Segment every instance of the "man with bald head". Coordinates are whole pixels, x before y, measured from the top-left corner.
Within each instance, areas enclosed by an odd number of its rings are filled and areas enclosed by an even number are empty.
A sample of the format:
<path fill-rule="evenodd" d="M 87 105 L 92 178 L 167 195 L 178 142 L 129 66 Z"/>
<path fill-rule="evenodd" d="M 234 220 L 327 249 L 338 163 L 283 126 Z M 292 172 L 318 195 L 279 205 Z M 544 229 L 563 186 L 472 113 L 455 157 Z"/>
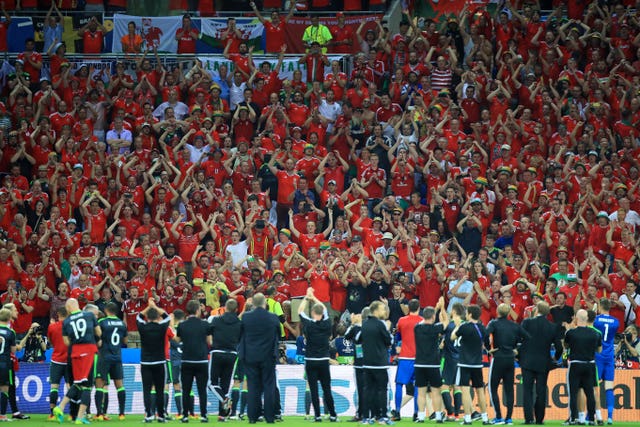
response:
<path fill-rule="evenodd" d="M 578 395 L 579 389 L 583 390 L 586 396 L 587 406 L 587 422 L 595 423 L 595 400 L 594 387 L 596 383 L 595 368 L 595 353 L 601 351 L 601 337 L 598 331 L 588 326 L 588 314 L 586 310 L 581 309 L 576 312 L 574 320 L 576 326 L 566 331 L 564 343 L 569 351 L 568 380 L 570 411 L 569 425 L 578 424 Z"/>
<path fill-rule="evenodd" d="M 94 357 L 98 350 L 97 346 L 100 340 L 101 333 L 95 314 L 89 311 L 81 311 L 78 302 L 75 298 L 69 298 L 64 306 L 69 314 L 63 323 L 62 331 L 65 344 L 71 349 L 71 365 L 74 382 L 59 405 L 53 409 L 53 413 L 61 424 L 64 420 L 63 409 L 69 401 L 80 401 L 79 408 L 76 421 L 86 425 L 90 423 L 85 416 L 87 407 L 90 403 L 92 380 L 90 375 L 93 365 Z"/>

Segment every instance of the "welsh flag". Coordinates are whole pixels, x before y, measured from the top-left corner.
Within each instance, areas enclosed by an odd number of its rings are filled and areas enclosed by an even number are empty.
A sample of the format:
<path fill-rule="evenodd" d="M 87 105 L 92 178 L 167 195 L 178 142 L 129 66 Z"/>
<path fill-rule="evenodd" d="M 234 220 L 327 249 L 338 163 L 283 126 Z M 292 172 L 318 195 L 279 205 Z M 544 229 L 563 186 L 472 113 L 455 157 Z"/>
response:
<path fill-rule="evenodd" d="M 236 27 L 242 34 L 248 45 L 254 47 L 254 52 L 259 52 L 264 51 L 264 27 L 260 21 L 256 18 L 236 18 Z M 227 20 L 214 18 L 212 19 L 201 19 L 201 41 L 213 48 L 222 52 L 225 47 L 225 43 L 222 39 L 222 35 L 227 29 Z"/>

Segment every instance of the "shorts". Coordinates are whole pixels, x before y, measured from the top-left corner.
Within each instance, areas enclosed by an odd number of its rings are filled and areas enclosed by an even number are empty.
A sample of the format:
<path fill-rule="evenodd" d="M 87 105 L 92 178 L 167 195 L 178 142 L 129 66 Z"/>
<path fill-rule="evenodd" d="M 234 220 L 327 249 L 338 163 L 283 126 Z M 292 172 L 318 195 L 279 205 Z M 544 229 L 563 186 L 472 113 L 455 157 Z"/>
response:
<path fill-rule="evenodd" d="M 462 367 L 458 366 L 457 376 L 456 381 L 456 386 L 468 386 L 471 384 L 471 388 L 480 388 L 484 387 L 482 367 L 477 368 L 473 367 Z"/>
<path fill-rule="evenodd" d="M 122 361 L 106 360 L 102 357 L 98 357 L 98 361 L 96 369 L 96 378 L 101 378 L 106 382 L 109 380 L 121 380 L 124 378 Z"/>
<path fill-rule="evenodd" d="M 398 384 L 413 384 L 415 380 L 415 376 L 414 371 L 415 371 L 414 366 L 415 361 L 407 359 L 398 359 L 395 381 Z"/>
<path fill-rule="evenodd" d="M 443 363 L 441 369 L 441 377 L 444 384 L 449 385 L 456 385 L 457 370 L 458 368 L 456 359 L 448 358 L 443 358 Z"/>
<path fill-rule="evenodd" d="M 82 383 L 86 381 L 90 382 L 92 370 L 94 363 L 94 357 L 97 352 L 97 348 L 95 344 L 75 344 L 72 349 L 71 360 L 72 373 L 74 381 L 74 383 Z"/>
<path fill-rule="evenodd" d="M 61 384 L 61 379 L 65 378 L 67 370 L 67 364 L 61 364 L 54 362 L 50 362 L 49 384 Z"/>
<path fill-rule="evenodd" d="M 609 357 L 605 358 L 601 358 L 596 356 L 595 360 L 596 372 L 596 378 L 598 382 L 603 381 L 614 381 L 615 366 L 615 362 L 613 358 Z"/>
<path fill-rule="evenodd" d="M 435 388 L 440 388 L 442 385 L 442 378 L 440 373 L 440 369 L 435 367 L 415 367 L 415 386 L 420 388 L 429 386 Z"/>
<path fill-rule="evenodd" d="M 243 362 L 239 359 L 236 359 L 236 364 L 235 364 L 233 377 L 234 381 L 238 381 L 243 382 L 246 378 L 244 370 Z"/>
<path fill-rule="evenodd" d="M 179 361 L 177 362 L 168 360 L 166 361 L 165 378 L 165 384 L 179 384 L 181 375 L 181 362 Z"/>
<path fill-rule="evenodd" d="M 10 386 L 12 383 L 12 370 L 13 364 L 10 359 L 0 361 L 0 386 Z"/>

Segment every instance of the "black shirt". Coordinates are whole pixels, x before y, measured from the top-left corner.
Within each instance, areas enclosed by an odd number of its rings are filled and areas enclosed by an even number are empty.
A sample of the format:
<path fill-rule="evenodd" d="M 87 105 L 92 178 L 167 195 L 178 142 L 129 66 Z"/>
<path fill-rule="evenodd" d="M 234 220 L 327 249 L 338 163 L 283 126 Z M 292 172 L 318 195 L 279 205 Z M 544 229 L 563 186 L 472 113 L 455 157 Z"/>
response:
<path fill-rule="evenodd" d="M 440 337 L 445 331 L 444 325 L 440 323 L 429 324 L 421 322 L 415 325 L 414 330 L 416 350 L 415 363 L 415 367 L 429 367 L 436 368 L 440 367 L 440 351 L 439 349 Z"/>
<path fill-rule="evenodd" d="M 165 348 L 167 336 L 167 330 L 171 319 L 165 314 L 160 322 L 147 322 L 140 313 L 136 318 L 141 344 L 141 348 L 140 363 L 150 365 L 164 363 L 166 362 Z"/>
<path fill-rule="evenodd" d="M 565 322 L 571 323 L 574 315 L 574 311 L 572 307 L 566 305 L 562 308 L 558 307 L 554 307 L 550 309 L 550 312 L 553 322 L 560 325 L 564 332 L 564 326 L 561 325 Z"/>
<path fill-rule="evenodd" d="M 482 356 L 483 346 L 488 339 L 488 336 L 482 323 L 468 322 L 461 324 L 456 334 L 460 339 L 459 359 L 458 366 L 462 367 L 481 368 L 483 367 Z"/>
<path fill-rule="evenodd" d="M 121 361 L 121 347 L 124 339 L 127 335 L 127 328 L 124 322 L 120 319 L 114 316 L 101 318 L 98 322 L 98 326 L 100 327 L 102 335 L 102 344 L 100 348 L 100 356 L 106 360 L 113 361 Z"/>
<path fill-rule="evenodd" d="M 522 342 L 525 338 L 530 338 L 530 334 L 519 324 L 509 320 L 505 317 L 495 319 L 491 320 L 487 326 L 486 331 L 488 335 L 493 335 L 493 349 L 497 349 L 491 354 L 496 358 L 515 358 L 515 351 L 518 344 Z"/>
<path fill-rule="evenodd" d="M 363 357 L 362 344 L 356 341 L 356 337 L 358 337 L 361 331 L 361 325 L 356 325 L 352 324 L 345 333 L 345 339 L 351 341 L 355 347 L 354 356 L 354 362 L 353 364 L 355 368 L 361 368 L 363 364 Z"/>
<path fill-rule="evenodd" d="M 385 324 L 385 322 L 371 315 L 368 319 L 363 322 L 362 328 L 355 342 L 362 344 L 363 356 L 363 367 L 368 368 L 387 368 L 389 363 L 389 354 L 388 350 L 393 341 L 392 337 Z"/>
<path fill-rule="evenodd" d="M 566 331 L 564 342 L 565 346 L 569 351 L 569 360 L 572 361 L 593 362 L 595 358 L 595 354 L 601 345 L 601 335 L 594 328 L 583 326 L 582 326 Z"/>
<path fill-rule="evenodd" d="M 457 361 L 459 358 L 459 343 L 451 339 L 451 333 L 455 328 L 455 324 L 452 320 L 446 327 L 443 334 L 444 340 L 442 355 L 447 359 Z"/>
<path fill-rule="evenodd" d="M 351 313 L 360 313 L 367 305 L 367 289 L 362 286 L 362 285 L 351 282 L 349 282 L 346 287 L 347 294 L 346 309 Z"/>
<path fill-rule="evenodd" d="M 303 332 L 306 339 L 306 351 L 305 360 L 329 360 L 330 350 L 330 339 L 332 331 L 332 323 L 325 309 L 322 319 L 317 321 L 311 318 L 304 312 L 299 315 L 303 326 Z"/>
<path fill-rule="evenodd" d="M 182 363 L 208 363 L 208 347 L 206 337 L 211 334 L 210 325 L 207 321 L 192 316 L 190 316 L 178 325 L 177 330 L 177 335 L 183 343 L 183 348 Z"/>
<path fill-rule="evenodd" d="M 212 342 L 212 352 L 222 352 L 237 353 L 237 349 L 241 334 L 241 321 L 235 313 L 226 312 L 220 316 L 211 317 L 209 320 L 210 326 L 210 332 L 213 337 Z"/>

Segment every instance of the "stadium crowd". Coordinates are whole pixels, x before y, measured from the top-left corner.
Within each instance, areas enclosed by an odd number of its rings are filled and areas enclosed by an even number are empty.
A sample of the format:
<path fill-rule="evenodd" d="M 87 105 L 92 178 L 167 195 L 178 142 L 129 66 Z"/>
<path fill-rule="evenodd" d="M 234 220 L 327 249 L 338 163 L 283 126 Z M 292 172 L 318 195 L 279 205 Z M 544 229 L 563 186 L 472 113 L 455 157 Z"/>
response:
<path fill-rule="evenodd" d="M 69 297 L 102 307 L 115 301 L 129 329 L 129 344 L 136 346 L 136 318 L 151 298 L 168 313 L 197 298 L 204 317 L 223 312 L 225 300 L 236 299 L 240 310 L 256 291 L 266 293 L 270 310 L 281 316 L 283 340 L 301 335 L 297 308 L 311 286 L 338 326 L 378 299 L 388 304 L 392 324 L 408 313 L 408 301 L 417 297 L 421 307 L 436 306 L 442 295 L 449 309 L 454 303 L 479 304 L 485 324 L 495 317 L 500 302 L 511 306 L 509 318 L 520 323 L 540 300 L 551 305 L 550 319 L 561 325 L 571 321 L 575 309 L 593 309 L 602 296 L 612 299 L 611 314 L 619 319 L 621 362 L 638 362 L 639 271 L 640 183 L 640 2 L 614 1 L 608 6 L 586 0 L 557 8 L 543 20 L 535 2 L 508 3 L 492 15 L 483 8 L 467 7 L 441 24 L 405 14 L 395 34 L 380 19 L 373 30 L 350 29 L 339 12 L 337 26 L 325 27 L 316 16 L 302 38 L 308 51 L 298 54 L 305 69 L 282 81 L 269 63 L 253 63 L 253 50 L 228 21 L 223 56 L 229 61 L 213 76 L 194 60 L 190 69 L 164 68 L 154 51 L 143 51 L 134 24 L 122 43 L 129 55 L 116 64 L 107 82 L 93 78 L 92 66 L 81 65 L 75 73 L 57 36 L 41 54 L 30 39 L 22 53 L 9 59 L 15 69 L 2 88 L 0 111 L 0 230 L 0 300 L 15 305 L 20 314 L 12 325 L 19 337 L 32 331 L 34 322 L 46 329 Z M 290 14 L 263 16 L 252 2 L 251 6 L 266 28 L 266 51 L 282 60 L 289 51 L 283 40 Z M 195 53 L 196 33 L 187 14 L 177 35 L 179 53 Z M 100 24 L 93 20 L 80 30 L 86 50 L 102 42 Z M 330 52 L 353 56 L 353 69 L 346 74 L 341 63 L 327 60 Z M 11 18 L 5 10 L 0 33 L 5 36 Z M 125 73 L 127 63 L 135 64 L 136 76 Z M 52 8 L 50 27 L 58 25 Z"/>

